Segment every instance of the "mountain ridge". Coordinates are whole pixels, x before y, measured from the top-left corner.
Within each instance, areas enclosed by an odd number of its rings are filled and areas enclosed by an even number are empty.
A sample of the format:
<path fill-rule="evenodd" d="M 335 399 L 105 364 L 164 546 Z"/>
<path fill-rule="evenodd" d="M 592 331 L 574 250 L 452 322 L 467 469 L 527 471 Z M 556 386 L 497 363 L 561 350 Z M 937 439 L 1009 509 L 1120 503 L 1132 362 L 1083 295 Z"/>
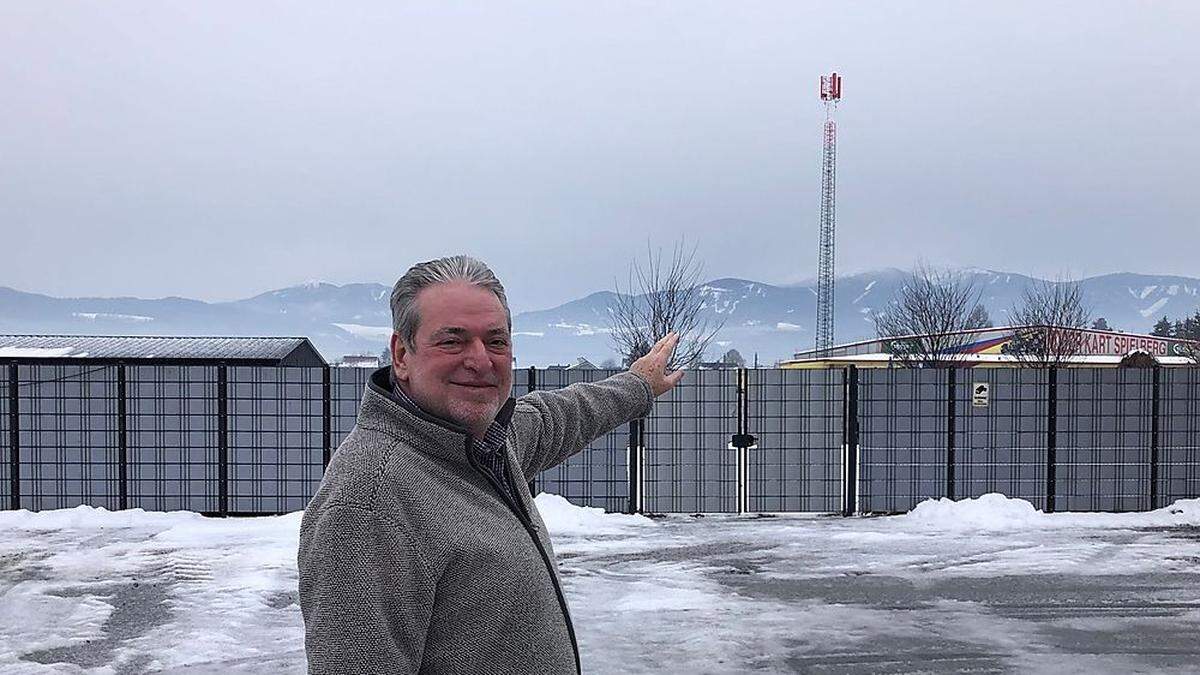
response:
<path fill-rule="evenodd" d="M 348 283 L 308 282 L 233 300 L 210 302 L 174 296 L 146 299 L 129 296 L 62 298 L 0 286 L 0 332 L 50 334 L 307 335 L 329 361 L 354 353 L 380 353 L 390 332 L 389 285 L 365 282 Z M 762 363 L 771 363 L 811 346 L 816 294 L 811 284 L 773 284 L 737 277 L 717 277 L 700 285 L 704 316 L 712 323 L 723 322 L 707 357 L 714 358 L 733 347 L 750 361 L 757 353 Z M 606 288 L 547 308 L 520 312 L 513 317 L 515 352 L 519 366 L 569 363 L 581 355 L 596 363 L 615 356 L 609 340 L 608 316 L 617 294 Z M 1094 317 L 1104 316 L 1110 325 L 1123 332 L 1146 333 L 1163 314 L 1180 319 L 1200 307 L 1200 279 L 1181 275 L 1112 272 L 1078 280 Z M 840 344 L 873 337 L 873 313 L 885 305 L 912 273 L 894 268 L 848 274 L 836 280 L 835 339 Z M 1025 288 L 1037 278 L 1017 273 L 974 268 L 954 270 L 974 282 L 994 323 L 1000 325 Z"/>

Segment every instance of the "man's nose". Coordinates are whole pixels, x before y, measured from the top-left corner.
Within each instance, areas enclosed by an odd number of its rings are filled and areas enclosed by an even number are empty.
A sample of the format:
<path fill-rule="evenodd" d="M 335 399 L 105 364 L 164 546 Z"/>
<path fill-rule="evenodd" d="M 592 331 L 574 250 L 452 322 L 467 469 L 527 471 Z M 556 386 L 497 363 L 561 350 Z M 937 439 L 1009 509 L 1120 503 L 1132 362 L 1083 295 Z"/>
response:
<path fill-rule="evenodd" d="M 474 339 L 469 341 L 464 352 L 463 362 L 465 366 L 474 370 L 485 370 L 490 368 L 491 362 L 488 356 L 486 346 L 482 339 Z"/>

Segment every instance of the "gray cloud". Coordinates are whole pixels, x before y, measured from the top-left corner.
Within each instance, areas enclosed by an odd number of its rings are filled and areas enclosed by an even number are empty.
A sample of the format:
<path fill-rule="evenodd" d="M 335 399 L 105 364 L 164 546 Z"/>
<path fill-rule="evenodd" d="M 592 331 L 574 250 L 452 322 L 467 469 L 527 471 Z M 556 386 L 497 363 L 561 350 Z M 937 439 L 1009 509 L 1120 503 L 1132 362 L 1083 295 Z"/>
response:
<path fill-rule="evenodd" d="M 697 242 L 710 273 L 784 282 L 810 277 L 814 271 L 821 108 L 815 94 L 817 75 L 835 68 L 845 77 L 839 148 L 839 271 L 910 265 L 915 258 L 1040 274 L 1145 271 L 1200 275 L 1195 255 L 1200 176 L 1200 51 L 1195 42 L 1200 6 L 1190 2 L 960 3 L 413 3 L 409 4 L 155 3 L 53 4 L 26 1 L 0 6 L 0 238 L 6 250 L 0 284 L 55 294 L 131 294 L 231 298 L 309 279 L 391 282 L 409 263 L 450 252 L 469 251 L 494 263 L 518 309 L 542 306 L 609 285 L 649 239 L 666 246 L 682 234 Z"/>

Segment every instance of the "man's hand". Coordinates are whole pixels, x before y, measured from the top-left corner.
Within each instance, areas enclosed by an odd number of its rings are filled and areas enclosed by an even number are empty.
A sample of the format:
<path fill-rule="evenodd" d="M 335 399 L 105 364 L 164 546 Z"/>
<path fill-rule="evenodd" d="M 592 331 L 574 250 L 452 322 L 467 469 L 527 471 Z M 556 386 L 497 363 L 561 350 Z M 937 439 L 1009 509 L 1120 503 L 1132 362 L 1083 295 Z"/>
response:
<path fill-rule="evenodd" d="M 669 374 L 666 373 L 666 366 L 679 340 L 679 335 L 675 332 L 670 332 L 656 343 L 646 355 L 636 360 L 630 367 L 630 371 L 639 375 L 648 382 L 655 397 L 659 396 L 674 387 L 683 378 L 684 370 L 677 370 Z"/>

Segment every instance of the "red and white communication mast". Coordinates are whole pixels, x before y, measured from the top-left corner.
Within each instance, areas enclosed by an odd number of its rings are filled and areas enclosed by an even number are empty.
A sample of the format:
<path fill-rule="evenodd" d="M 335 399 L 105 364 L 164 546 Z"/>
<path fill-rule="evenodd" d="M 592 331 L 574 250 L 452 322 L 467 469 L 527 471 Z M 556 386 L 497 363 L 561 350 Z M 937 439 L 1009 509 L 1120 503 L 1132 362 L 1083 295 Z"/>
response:
<path fill-rule="evenodd" d="M 841 78 L 836 72 L 820 78 L 820 97 L 826 108 L 821 176 L 821 191 L 818 274 L 816 336 L 816 349 L 827 350 L 833 346 L 835 233 L 836 131 L 834 115 L 841 96 Z"/>

